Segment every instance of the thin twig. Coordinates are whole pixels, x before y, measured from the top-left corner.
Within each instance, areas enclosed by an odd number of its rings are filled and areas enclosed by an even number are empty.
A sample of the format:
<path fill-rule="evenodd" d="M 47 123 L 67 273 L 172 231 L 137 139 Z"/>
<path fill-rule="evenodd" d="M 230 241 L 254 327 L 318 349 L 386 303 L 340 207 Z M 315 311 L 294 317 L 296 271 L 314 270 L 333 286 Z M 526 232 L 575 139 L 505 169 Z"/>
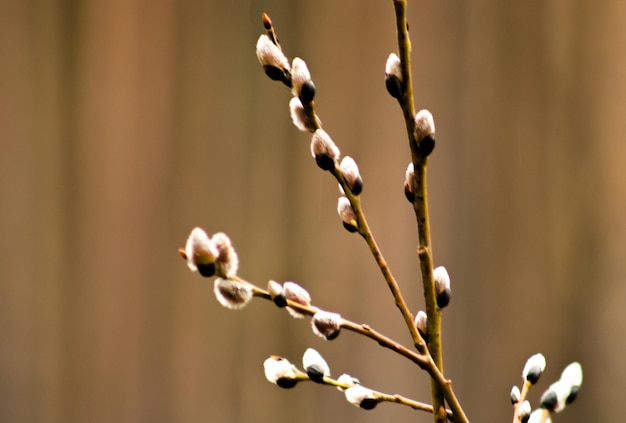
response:
<path fill-rule="evenodd" d="M 427 195 L 426 172 L 427 158 L 420 153 L 414 131 L 415 108 L 413 98 L 412 76 L 411 69 L 411 45 L 408 32 L 407 13 L 407 0 L 394 0 L 398 46 L 401 65 L 402 81 L 402 94 L 399 100 L 405 121 L 414 170 L 414 182 L 415 190 L 414 209 L 418 226 L 418 237 L 419 241 L 418 254 L 420 263 L 425 300 L 427 319 L 428 349 L 439 371 L 443 373 L 443 363 L 441 341 L 441 316 L 436 301 L 436 295 L 433 274 L 433 261 L 432 257 Z M 445 410 L 444 394 L 458 421 L 468 421 L 455 396 L 446 390 L 450 385 L 444 380 L 438 380 L 432 377 L 432 389 L 433 405 L 436 410 Z M 435 412 L 434 421 L 439 423 L 447 421 L 445 413 Z"/>

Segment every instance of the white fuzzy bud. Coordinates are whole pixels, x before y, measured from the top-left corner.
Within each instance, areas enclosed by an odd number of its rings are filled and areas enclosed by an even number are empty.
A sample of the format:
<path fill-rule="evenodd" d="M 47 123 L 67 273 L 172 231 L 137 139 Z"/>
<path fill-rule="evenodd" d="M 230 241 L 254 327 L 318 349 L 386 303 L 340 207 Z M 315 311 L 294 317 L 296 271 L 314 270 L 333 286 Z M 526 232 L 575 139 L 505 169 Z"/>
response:
<path fill-rule="evenodd" d="M 534 410 L 530 415 L 528 420 L 527 423 L 551 423 L 551 419 L 548 411 L 542 408 L 541 408 Z"/>
<path fill-rule="evenodd" d="M 303 305 L 309 306 L 311 299 L 310 295 L 307 290 L 306 290 L 299 285 L 293 282 L 289 281 L 283 284 L 283 293 L 286 299 L 293 302 Z M 291 307 L 287 307 L 287 311 L 295 318 L 304 318 L 305 314 Z"/>
<path fill-rule="evenodd" d="M 198 271 L 202 276 L 209 277 L 214 275 L 215 271 L 215 262 L 219 254 L 218 250 L 214 243 L 210 240 L 207 234 L 203 229 L 197 227 L 192 230 L 186 242 L 185 253 L 188 267 L 193 272 Z"/>
<path fill-rule="evenodd" d="M 432 114 L 427 110 L 423 109 L 416 114 L 415 121 L 414 135 L 417 141 L 419 151 L 422 156 L 426 157 L 431 153 L 435 146 L 435 126 Z"/>
<path fill-rule="evenodd" d="M 315 334 L 327 340 L 335 339 L 339 335 L 343 321 L 342 317 L 339 314 L 325 311 L 318 311 L 313 317 L 311 322 L 313 331 Z"/>
<path fill-rule="evenodd" d="M 309 377 L 312 381 L 319 383 L 323 382 L 323 377 L 330 377 L 330 369 L 327 363 L 320 354 L 316 350 L 312 348 L 308 348 L 305 352 L 303 356 L 303 366 Z"/>
<path fill-rule="evenodd" d="M 291 76 L 292 84 L 292 94 L 300 99 L 304 103 L 308 103 L 313 100 L 315 93 L 315 87 L 311 79 L 311 75 L 305 62 L 302 59 L 295 57 L 292 62 Z"/>
<path fill-rule="evenodd" d="M 227 279 L 217 277 L 214 283 L 214 292 L 217 299 L 222 306 L 231 309 L 240 309 L 246 306 L 253 299 L 253 292 L 252 288 L 248 283 Z"/>
<path fill-rule="evenodd" d="M 305 132 L 307 131 L 311 132 L 315 131 L 314 125 L 307 116 L 301 101 L 298 97 L 292 97 L 289 104 L 290 109 L 290 113 L 293 124 L 300 130 Z"/>
<path fill-rule="evenodd" d="M 290 68 L 288 60 L 279 47 L 273 43 L 269 36 L 264 34 L 259 37 L 256 46 L 256 51 L 257 57 L 264 69 L 266 73 L 271 79 L 283 81 L 287 80 Z"/>
<path fill-rule="evenodd" d="M 535 384 L 538 381 L 546 366 L 546 361 L 544 356 L 540 352 L 530 357 L 525 364 L 522 374 L 523 380 L 530 382 L 531 384 Z"/>
<path fill-rule="evenodd" d="M 270 382 L 284 388 L 292 388 L 297 382 L 294 366 L 286 359 L 276 356 L 272 356 L 264 361 L 264 371 L 266 379 Z"/>
<path fill-rule="evenodd" d="M 427 314 L 425 311 L 421 310 L 416 314 L 414 321 L 414 323 L 423 339 L 427 342 Z"/>
<path fill-rule="evenodd" d="M 450 300 L 451 294 L 450 282 L 450 278 L 446 269 L 444 266 L 439 266 L 433 270 L 433 275 L 435 284 L 435 288 L 437 296 L 436 300 L 439 308 L 443 308 L 447 306 Z"/>
<path fill-rule="evenodd" d="M 518 403 L 521 397 L 521 393 L 519 388 L 517 386 L 513 386 L 511 390 L 510 395 L 511 403 L 514 404 Z"/>
<path fill-rule="evenodd" d="M 410 203 L 413 203 L 415 198 L 414 181 L 414 166 L 411 161 L 407 167 L 405 174 L 404 186 L 404 190 L 405 196 Z"/>
<path fill-rule="evenodd" d="M 348 186 L 350 190 L 354 195 L 358 195 L 361 193 L 363 185 L 363 181 L 360 175 L 358 167 L 354 159 L 349 156 L 345 156 L 342 160 L 340 164 L 340 169 Z"/>
<path fill-rule="evenodd" d="M 342 221 L 344 228 L 350 232 L 356 232 L 358 229 L 358 225 L 355 212 L 347 197 L 339 197 L 338 202 L 337 211 Z"/>
<path fill-rule="evenodd" d="M 402 95 L 402 81 L 401 62 L 399 58 L 395 53 L 391 53 L 388 57 L 385 67 L 385 82 L 387 90 L 392 97 L 399 99 Z"/>
<path fill-rule="evenodd" d="M 237 253 L 233 247 L 230 239 L 225 233 L 217 233 L 212 236 L 211 240 L 218 250 L 219 254 L 216 260 L 216 275 L 226 278 L 231 278 L 237 274 L 239 262 Z"/>
<path fill-rule="evenodd" d="M 402 79 L 401 66 L 401 62 L 399 57 L 395 53 L 391 53 L 388 57 L 385 67 L 385 75 L 392 75 L 396 77 L 401 81 Z"/>
<path fill-rule="evenodd" d="M 571 385 L 576 387 L 580 387 L 582 383 L 583 379 L 582 365 L 578 362 L 573 362 L 568 365 L 563 371 L 561 375 L 560 379 Z"/>
<path fill-rule="evenodd" d="M 357 407 L 365 409 L 373 409 L 377 405 L 377 401 L 374 393 L 371 389 L 366 388 L 360 385 L 356 385 L 345 390 L 345 395 L 347 400 L 352 404 Z"/>
<path fill-rule="evenodd" d="M 517 414 L 519 418 L 519 419 L 522 423 L 526 423 L 529 419 L 532 409 L 531 411 L 531 406 L 529 401 L 525 399 L 518 407 Z"/>
<path fill-rule="evenodd" d="M 312 156 L 314 157 L 318 166 L 324 170 L 330 170 L 334 168 L 336 162 L 339 158 L 340 152 L 338 148 L 326 131 L 322 129 L 317 129 L 313 134 L 310 147 Z"/>

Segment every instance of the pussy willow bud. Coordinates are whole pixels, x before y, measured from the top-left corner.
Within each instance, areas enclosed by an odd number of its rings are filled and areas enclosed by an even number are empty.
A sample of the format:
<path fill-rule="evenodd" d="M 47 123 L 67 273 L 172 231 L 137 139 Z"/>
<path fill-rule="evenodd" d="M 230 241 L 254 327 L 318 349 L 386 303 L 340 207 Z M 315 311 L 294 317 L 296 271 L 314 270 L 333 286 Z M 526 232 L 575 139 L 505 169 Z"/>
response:
<path fill-rule="evenodd" d="M 517 386 L 513 386 L 511 390 L 510 395 L 511 403 L 514 404 L 518 403 L 521 397 L 521 393 L 519 388 Z"/>
<path fill-rule="evenodd" d="M 192 230 L 186 242 L 185 253 L 188 267 L 192 271 L 198 271 L 202 276 L 209 277 L 215 275 L 216 266 L 215 262 L 219 254 L 218 250 L 214 243 L 210 240 L 207 234 L 203 229 L 197 227 Z"/>
<path fill-rule="evenodd" d="M 368 410 L 373 409 L 378 403 L 373 391 L 360 385 L 356 385 L 345 390 L 345 394 L 346 398 L 349 402 L 355 406 Z"/>
<path fill-rule="evenodd" d="M 211 240 L 215 245 L 219 253 L 219 254 L 216 260 L 216 275 L 226 278 L 231 278 L 237 274 L 239 263 L 237 253 L 233 247 L 229 237 L 223 233 L 215 233 L 211 239 Z"/>
<path fill-rule="evenodd" d="M 583 379 L 583 375 L 582 368 L 581 364 L 577 362 L 573 362 L 566 367 L 562 373 L 560 380 L 571 385 L 570 393 L 566 399 L 566 404 L 573 402 L 576 398 Z"/>
<path fill-rule="evenodd" d="M 315 349 L 309 348 L 305 352 L 303 356 L 303 366 L 307 374 L 311 380 L 317 383 L 322 383 L 325 376 L 326 377 L 330 377 L 330 371 L 329 367 L 327 363 L 319 353 Z"/>
<path fill-rule="evenodd" d="M 291 388 L 295 386 L 297 382 L 296 376 L 293 365 L 286 359 L 276 356 L 272 356 L 264 361 L 264 372 L 267 380 L 283 388 Z"/>
<path fill-rule="evenodd" d="M 354 232 L 358 231 L 358 225 L 355 213 L 349 200 L 347 197 L 340 197 L 338 200 L 338 205 L 337 210 L 340 217 L 341 217 L 344 228 L 350 232 Z"/>
<path fill-rule="evenodd" d="M 442 309 L 448 305 L 451 297 L 450 279 L 447 271 L 444 266 L 439 266 L 433 270 L 433 275 L 435 283 L 437 305 Z"/>
<path fill-rule="evenodd" d="M 395 53 L 391 53 L 388 58 L 386 63 L 385 70 L 385 82 L 386 88 L 390 95 L 395 98 L 399 99 L 402 95 L 402 83 L 401 62 L 399 58 Z"/>
<path fill-rule="evenodd" d="M 257 57 L 264 69 L 267 76 L 273 80 L 277 80 L 288 84 L 289 78 L 289 73 L 290 69 L 288 60 L 279 47 L 273 43 L 271 39 L 267 35 L 263 34 L 259 38 L 256 45 L 256 51 Z"/>
<path fill-rule="evenodd" d="M 334 340 L 339 334 L 343 320 L 339 314 L 325 311 L 318 311 L 313 317 L 311 322 L 313 331 L 315 334 L 327 340 Z"/>
<path fill-rule="evenodd" d="M 425 311 L 421 310 L 416 314 L 414 321 L 414 323 L 417 328 L 420 335 L 423 339 L 423 340 L 427 342 L 427 315 Z"/>
<path fill-rule="evenodd" d="M 324 170 L 330 170 L 335 168 L 335 164 L 340 155 L 340 151 L 326 131 L 322 129 L 317 129 L 312 136 L 311 145 L 311 152 L 316 161 L 317 165 Z"/>
<path fill-rule="evenodd" d="M 281 308 L 286 306 L 287 302 L 282 285 L 276 281 L 270 280 L 268 283 L 268 292 L 271 298 L 276 305 Z"/>
<path fill-rule="evenodd" d="M 532 412 L 527 422 L 528 423 L 551 423 L 552 421 L 547 410 L 542 408 L 538 408 Z"/>
<path fill-rule="evenodd" d="M 433 116 L 428 110 L 423 109 L 416 114 L 415 121 L 415 129 L 414 131 L 418 146 L 418 150 L 423 157 L 427 157 L 433 150 L 435 146 L 435 128 Z"/>
<path fill-rule="evenodd" d="M 302 59 L 295 57 L 292 62 L 291 74 L 292 84 L 292 94 L 300 99 L 303 104 L 313 101 L 315 94 L 315 88 L 310 73 L 306 64 Z"/>
<path fill-rule="evenodd" d="M 358 167 L 354 159 L 349 156 L 345 156 L 342 160 L 340 164 L 340 169 L 348 186 L 350 190 L 354 195 L 358 195 L 361 193 L 363 186 L 363 181 L 360 175 Z"/>
<path fill-rule="evenodd" d="M 231 309 L 240 309 L 246 306 L 253 299 L 253 291 L 251 286 L 248 283 L 221 278 L 217 277 L 214 283 L 214 292 L 217 299 L 222 306 Z"/>
<path fill-rule="evenodd" d="M 289 104 L 290 109 L 290 113 L 293 124 L 300 130 L 306 132 L 314 132 L 315 128 L 313 124 L 306 114 L 303 106 L 301 100 L 297 97 L 292 97 Z"/>
<path fill-rule="evenodd" d="M 299 285 L 293 282 L 288 281 L 283 284 L 283 292 L 287 300 L 300 304 L 308 306 L 310 305 L 311 298 L 308 292 L 303 288 Z M 307 315 L 291 307 L 286 307 L 287 311 L 295 318 L 303 318 Z"/>
<path fill-rule="evenodd" d="M 562 380 L 553 383 L 542 395 L 540 402 L 541 407 L 550 411 L 557 412 L 561 412 L 567 404 L 567 398 L 570 396 L 572 385 Z"/>
<path fill-rule="evenodd" d="M 544 356 L 540 352 L 530 357 L 525 364 L 522 375 L 523 379 L 531 384 L 537 383 L 546 366 L 546 361 Z"/>
<path fill-rule="evenodd" d="M 522 423 L 527 423 L 529 419 L 532 410 L 529 401 L 526 400 L 520 404 L 517 411 L 519 419 Z"/>
<path fill-rule="evenodd" d="M 407 167 L 405 174 L 404 187 L 404 192 L 405 196 L 410 203 L 413 203 L 415 199 L 414 184 L 414 166 L 411 161 Z"/>

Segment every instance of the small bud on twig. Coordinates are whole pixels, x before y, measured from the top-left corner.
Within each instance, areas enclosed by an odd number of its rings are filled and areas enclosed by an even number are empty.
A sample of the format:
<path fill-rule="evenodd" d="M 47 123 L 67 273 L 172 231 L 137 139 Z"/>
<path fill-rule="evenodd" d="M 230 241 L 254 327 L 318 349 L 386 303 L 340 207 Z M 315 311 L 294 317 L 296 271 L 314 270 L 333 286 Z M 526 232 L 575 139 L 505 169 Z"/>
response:
<path fill-rule="evenodd" d="M 435 283 L 437 305 L 442 309 L 448 305 L 451 297 L 450 280 L 447 270 L 443 266 L 439 266 L 433 270 L 433 275 Z"/>
<path fill-rule="evenodd" d="M 317 383 L 322 383 L 325 376 L 326 377 L 330 377 L 330 371 L 329 367 L 327 363 L 319 353 L 315 349 L 309 348 L 305 352 L 303 356 L 303 366 L 307 374 L 311 380 Z"/>
<path fill-rule="evenodd" d="M 560 379 L 571 385 L 570 393 L 566 399 L 566 404 L 569 404 L 575 400 L 577 396 L 580 387 L 582 383 L 583 378 L 582 365 L 578 362 L 573 362 L 568 365 L 564 370 L 561 375 Z"/>
<path fill-rule="evenodd" d="M 240 309 L 246 306 L 253 299 L 253 291 L 250 285 L 246 283 L 233 280 L 221 278 L 217 277 L 214 283 L 214 292 L 217 299 L 220 303 L 223 306 L 230 309 Z"/>
<path fill-rule="evenodd" d="M 305 111 L 301 101 L 298 97 L 292 97 L 289 104 L 290 109 L 290 113 L 292 120 L 293 124 L 300 130 L 306 132 L 306 131 L 313 132 L 315 131 L 315 127 L 311 121 L 308 117 Z"/>
<path fill-rule="evenodd" d="M 435 146 L 435 128 L 433 116 L 428 110 L 424 109 L 416 113 L 415 122 L 415 128 L 414 132 L 420 154 L 426 158 L 433 150 Z"/>
<path fill-rule="evenodd" d="M 315 86 L 312 81 L 310 73 L 306 64 L 302 59 L 295 57 L 292 62 L 291 74 L 292 86 L 292 94 L 300 99 L 303 104 L 312 102 L 315 95 Z"/>
<path fill-rule="evenodd" d="M 283 293 L 286 299 L 293 302 L 304 305 L 309 306 L 310 304 L 311 298 L 308 292 L 303 288 L 299 285 L 293 282 L 288 281 L 283 284 Z M 291 307 L 286 307 L 287 311 L 295 318 L 304 318 L 305 314 Z"/>
<path fill-rule="evenodd" d="M 534 384 L 538 381 L 546 366 L 546 361 L 544 356 L 540 352 L 530 357 L 525 364 L 522 375 L 523 379 L 531 384 Z"/>
<path fill-rule="evenodd" d="M 391 53 L 388 58 L 385 67 L 385 82 L 386 88 L 390 95 L 396 99 L 400 99 L 402 95 L 402 83 L 401 62 L 399 58 L 395 53 Z"/>
<path fill-rule="evenodd" d="M 281 308 L 286 307 L 287 303 L 286 297 L 284 293 L 283 286 L 279 283 L 275 281 L 271 280 L 268 283 L 268 292 L 271 298 L 276 305 Z"/>
<path fill-rule="evenodd" d="M 414 184 L 414 166 L 411 161 L 407 167 L 405 174 L 404 187 L 404 192 L 405 196 L 410 203 L 413 203 L 415 199 Z"/>
<path fill-rule="evenodd" d="M 346 230 L 350 232 L 354 232 L 358 231 L 358 225 L 355 213 L 350 202 L 348 198 L 343 196 L 338 199 L 338 205 L 337 209 L 338 213 L 342 220 L 343 225 Z"/>
<path fill-rule="evenodd" d="M 334 169 L 336 161 L 339 159 L 340 151 L 326 131 L 322 129 L 317 129 L 312 136 L 311 145 L 311 152 L 316 161 L 317 165 L 324 170 L 329 170 Z"/>
<path fill-rule="evenodd" d="M 375 397 L 374 392 L 370 389 L 364 387 L 360 385 L 357 385 L 352 387 L 345 390 L 345 395 L 347 400 L 352 404 L 358 407 L 368 410 L 373 409 L 377 405 L 378 401 Z"/>
<path fill-rule="evenodd" d="M 188 267 L 192 271 L 198 271 L 202 276 L 209 277 L 213 276 L 215 274 L 216 266 L 215 262 L 219 254 L 218 250 L 214 243 L 210 240 L 207 234 L 203 229 L 197 227 L 192 230 L 186 242 L 185 253 Z"/>
<path fill-rule="evenodd" d="M 511 403 L 514 404 L 518 403 L 521 397 L 521 393 L 519 388 L 517 386 L 513 386 L 510 394 Z"/>
<path fill-rule="evenodd" d="M 325 311 L 319 311 L 312 317 L 312 329 L 315 334 L 327 340 L 334 340 L 339 334 L 343 320 L 339 314 Z"/>
<path fill-rule="evenodd" d="M 286 359 L 276 356 L 272 356 L 264 361 L 264 372 L 267 380 L 283 388 L 291 388 L 295 386 L 297 382 L 296 376 L 293 365 Z"/>
<path fill-rule="evenodd" d="M 216 260 L 216 274 L 225 278 L 231 278 L 237 274 L 239 262 L 237 254 L 232 245 L 230 238 L 225 234 L 220 232 L 213 235 L 211 240 L 215 245 L 219 253 L 219 254 Z"/>
<path fill-rule="evenodd" d="M 289 78 L 289 73 L 290 69 L 288 60 L 279 47 L 272 41 L 268 35 L 262 34 L 257 41 L 256 50 L 257 58 L 263 67 L 267 76 L 271 79 L 280 81 L 288 84 Z"/>
<path fill-rule="evenodd" d="M 341 171 L 351 192 L 355 195 L 359 195 L 362 191 L 363 185 L 363 181 L 360 175 L 359 171 L 358 166 L 352 157 L 347 156 L 342 159 L 340 166 Z"/>
<path fill-rule="evenodd" d="M 523 423 L 527 423 L 529 419 L 532 410 L 529 401 L 525 400 L 519 405 L 517 413 L 518 413 L 519 420 Z"/>
<path fill-rule="evenodd" d="M 421 310 L 416 314 L 414 321 L 415 325 L 424 341 L 426 342 L 428 341 L 427 334 L 427 315 L 425 311 Z"/>

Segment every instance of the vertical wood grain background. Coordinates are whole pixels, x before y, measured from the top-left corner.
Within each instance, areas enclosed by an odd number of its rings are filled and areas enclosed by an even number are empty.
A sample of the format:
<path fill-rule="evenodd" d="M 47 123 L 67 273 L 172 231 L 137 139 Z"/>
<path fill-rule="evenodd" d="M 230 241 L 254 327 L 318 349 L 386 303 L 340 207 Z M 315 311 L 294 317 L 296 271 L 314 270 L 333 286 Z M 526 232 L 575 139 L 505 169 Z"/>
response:
<path fill-rule="evenodd" d="M 356 158 L 366 183 L 362 199 L 373 230 L 414 311 L 421 307 L 414 215 L 402 195 L 403 174 L 409 159 L 401 114 L 383 87 L 384 62 L 395 45 L 392 1 L 107 0 L 3 0 L 0 9 L 0 422 L 338 422 L 429 422 L 430 416 L 385 403 L 369 413 L 352 407 L 335 390 L 306 383 L 286 392 L 264 381 L 261 362 L 272 353 L 298 361 L 308 345 L 326 356 L 335 376 L 347 371 L 372 388 L 429 401 L 428 378 L 402 359 L 348 332 L 329 344 L 313 336 L 307 322 L 293 320 L 266 302 L 256 301 L 239 313 L 222 309 L 212 296 L 212 282 L 190 273 L 176 252 L 193 226 L 229 233 L 239 253 L 242 276 L 263 285 L 269 279 L 294 280 L 309 288 L 315 303 L 386 332 L 401 342 L 409 341 L 386 287 L 360 239 L 343 231 L 335 212 L 337 186 L 310 159 L 308 137 L 290 125 L 287 89 L 265 77 L 253 53 L 264 10 L 274 19 L 286 54 L 306 59 L 318 89 L 317 108 L 325 127 L 344 153 Z M 625 341 L 626 207 L 626 55 L 625 2 L 497 1 L 458 2 L 423 0 L 409 3 L 417 107 L 431 109 L 436 119 L 438 143 L 428 167 L 435 263 L 447 265 L 453 284 L 453 300 L 444 313 L 445 369 L 472 421 L 509 421 L 508 394 L 528 356 L 543 351 L 549 364 L 534 401 L 569 361 L 581 360 L 586 375 L 578 401 L 554 421 L 612 421 L 626 387 Z"/>

